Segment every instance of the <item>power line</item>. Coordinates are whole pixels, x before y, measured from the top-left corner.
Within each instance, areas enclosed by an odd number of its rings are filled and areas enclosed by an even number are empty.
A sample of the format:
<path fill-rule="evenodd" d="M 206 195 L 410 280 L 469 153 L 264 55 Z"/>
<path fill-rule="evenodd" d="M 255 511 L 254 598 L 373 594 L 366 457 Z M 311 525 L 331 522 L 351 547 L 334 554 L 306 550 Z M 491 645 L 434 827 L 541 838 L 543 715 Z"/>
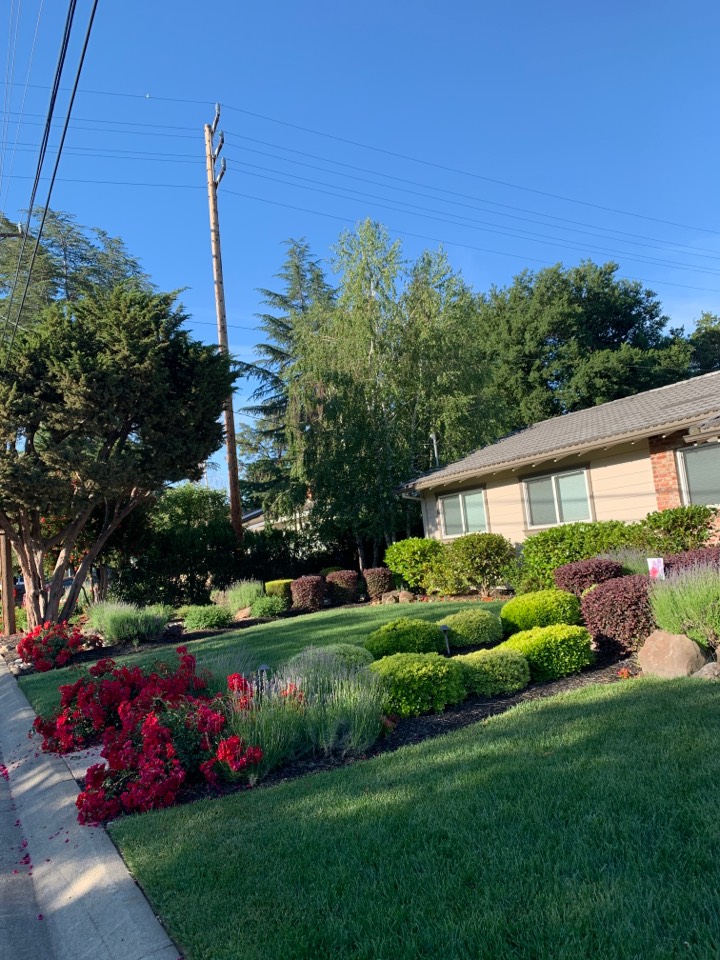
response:
<path fill-rule="evenodd" d="M 30 198 L 25 226 L 19 252 L 17 266 L 7 304 L 7 310 L 3 332 L 2 339 L 6 338 L 9 327 L 13 302 L 18 283 L 23 256 L 27 242 L 35 200 L 47 149 L 53 116 L 62 73 L 66 57 L 76 6 L 76 0 L 70 0 L 67 14 L 57 63 L 41 141 L 35 175 Z M 19 312 L 16 321 L 16 330 L 19 319 Z"/>
<path fill-rule="evenodd" d="M 50 203 L 52 192 L 57 174 L 68 129 L 70 117 L 77 92 L 91 34 L 97 8 L 98 0 L 93 0 L 77 69 L 74 80 L 66 117 L 57 151 L 54 165 L 41 220 L 37 233 L 36 240 L 29 267 L 23 295 L 17 315 L 14 329 L 7 350 L 7 360 L 9 360 L 14 342 L 18 324 L 27 295 L 31 278 L 32 270 L 39 247 L 43 229 Z"/>
<path fill-rule="evenodd" d="M 305 133 L 406 161 L 419 164 L 443 171 L 550 198 L 624 216 L 633 217 L 647 221 L 716 235 L 720 235 L 720 231 L 698 226 L 681 223 L 587 201 L 487 176 L 471 171 L 458 168 L 343 137 L 320 130 L 272 117 L 232 105 L 224 104 L 224 109 Z M 212 101 L 181 98 L 134 94 L 125 92 L 93 90 L 87 89 L 82 92 L 89 95 L 108 96 L 196 105 L 206 105 Z"/>

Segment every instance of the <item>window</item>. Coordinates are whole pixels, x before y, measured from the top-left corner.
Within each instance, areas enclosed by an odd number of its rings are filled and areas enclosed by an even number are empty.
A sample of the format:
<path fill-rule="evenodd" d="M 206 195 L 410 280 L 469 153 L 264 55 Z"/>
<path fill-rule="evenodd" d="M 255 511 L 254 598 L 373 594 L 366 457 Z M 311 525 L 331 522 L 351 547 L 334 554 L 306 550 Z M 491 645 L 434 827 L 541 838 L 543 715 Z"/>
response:
<path fill-rule="evenodd" d="M 680 458 L 683 466 L 685 499 L 687 503 L 692 504 L 716 505 L 720 504 L 720 443 L 708 443 L 703 445 L 687 449 L 680 452 Z"/>
<path fill-rule="evenodd" d="M 527 507 L 528 523 L 530 527 L 550 526 L 577 521 L 592 519 L 586 477 L 586 470 L 573 471 L 529 479 L 524 482 Z"/>
<path fill-rule="evenodd" d="M 480 490 L 439 498 L 441 509 L 444 537 L 449 538 L 472 532 L 487 532 L 484 491 Z"/>

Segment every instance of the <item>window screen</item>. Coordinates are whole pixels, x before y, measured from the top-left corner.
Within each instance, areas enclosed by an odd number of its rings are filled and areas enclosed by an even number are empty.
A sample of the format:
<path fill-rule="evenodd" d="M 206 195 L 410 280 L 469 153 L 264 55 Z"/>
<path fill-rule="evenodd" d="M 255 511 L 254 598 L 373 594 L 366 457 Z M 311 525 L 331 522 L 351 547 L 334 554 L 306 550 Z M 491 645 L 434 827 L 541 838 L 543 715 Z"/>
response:
<path fill-rule="evenodd" d="M 446 537 L 460 535 L 464 532 L 463 525 L 461 508 L 459 495 L 454 497 L 447 497 L 442 500 L 442 505 L 444 525 L 444 532 Z"/>
<path fill-rule="evenodd" d="M 471 493 L 463 495 L 465 511 L 466 527 L 466 532 L 485 532 L 487 528 L 485 511 L 484 496 L 482 491 Z"/>
<path fill-rule="evenodd" d="M 555 477 L 557 497 L 560 513 L 560 519 L 563 523 L 590 519 L 590 514 L 584 472 L 579 470 L 578 472 L 563 474 Z"/>
<path fill-rule="evenodd" d="M 691 504 L 698 504 L 715 505 L 720 504 L 720 444 L 708 444 L 683 451 L 688 490 L 688 497 Z"/>
<path fill-rule="evenodd" d="M 553 525 L 558 523 L 558 518 L 556 512 L 552 478 L 547 477 L 530 480 L 526 482 L 530 516 L 530 522 L 531 526 Z"/>

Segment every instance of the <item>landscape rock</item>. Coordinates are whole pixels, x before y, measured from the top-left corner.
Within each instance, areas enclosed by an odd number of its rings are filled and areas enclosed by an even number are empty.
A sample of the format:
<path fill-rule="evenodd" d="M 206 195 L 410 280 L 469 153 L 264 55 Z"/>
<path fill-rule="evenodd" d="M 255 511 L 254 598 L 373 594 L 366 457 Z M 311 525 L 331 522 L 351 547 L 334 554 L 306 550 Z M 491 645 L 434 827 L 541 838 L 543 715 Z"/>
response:
<path fill-rule="evenodd" d="M 720 663 L 714 662 L 709 662 L 699 670 L 692 675 L 695 678 L 717 681 L 720 680 Z"/>
<path fill-rule="evenodd" d="M 398 596 L 398 603 L 411 603 L 416 601 L 416 595 L 409 591 L 399 591 Z"/>
<path fill-rule="evenodd" d="M 699 645 L 688 637 L 681 634 L 674 634 L 661 630 L 655 630 L 647 639 L 638 654 L 638 663 L 644 674 L 652 675 L 664 678 L 672 678 L 693 675 L 706 664 L 706 657 Z"/>
<path fill-rule="evenodd" d="M 251 607 L 247 607 L 240 610 L 236 613 L 236 619 L 241 620 L 249 618 L 251 615 Z"/>
<path fill-rule="evenodd" d="M 399 599 L 400 591 L 395 590 L 383 593 L 382 598 L 382 603 L 385 604 L 398 603 Z"/>

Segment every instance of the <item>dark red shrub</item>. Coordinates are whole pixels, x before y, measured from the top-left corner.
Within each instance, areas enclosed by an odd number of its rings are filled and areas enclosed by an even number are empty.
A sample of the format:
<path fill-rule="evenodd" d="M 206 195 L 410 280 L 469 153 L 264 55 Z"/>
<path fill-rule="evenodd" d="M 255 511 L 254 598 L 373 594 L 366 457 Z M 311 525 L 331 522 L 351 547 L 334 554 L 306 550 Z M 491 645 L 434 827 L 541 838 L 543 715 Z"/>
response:
<path fill-rule="evenodd" d="M 357 572 L 349 570 L 342 570 L 329 573 L 325 578 L 329 596 L 332 603 L 337 605 L 355 603 L 358 595 L 358 585 L 359 577 Z"/>
<path fill-rule="evenodd" d="M 387 567 L 379 567 L 377 568 L 369 568 L 364 571 L 364 578 L 367 590 L 368 597 L 372 600 L 381 597 L 383 593 L 390 591 L 393 587 L 393 574 Z"/>
<path fill-rule="evenodd" d="M 310 575 L 301 577 L 293 581 L 291 585 L 291 590 L 294 609 L 317 610 L 322 609 L 325 593 L 325 581 L 323 577 Z"/>
<path fill-rule="evenodd" d="M 593 586 L 623 576 L 623 569 L 621 564 L 609 559 L 593 558 L 564 564 L 555 569 L 553 576 L 557 588 L 571 593 L 580 598 L 584 591 Z"/>
<path fill-rule="evenodd" d="M 596 644 L 601 648 L 627 651 L 637 649 L 641 642 L 656 628 L 648 597 L 650 577 L 642 575 L 630 575 L 606 581 L 585 594 L 581 601 L 582 617 Z"/>
<path fill-rule="evenodd" d="M 695 566 L 702 565 L 720 567 L 720 547 L 702 547 L 670 555 L 664 557 L 664 567 L 666 573 L 687 569 Z"/>

